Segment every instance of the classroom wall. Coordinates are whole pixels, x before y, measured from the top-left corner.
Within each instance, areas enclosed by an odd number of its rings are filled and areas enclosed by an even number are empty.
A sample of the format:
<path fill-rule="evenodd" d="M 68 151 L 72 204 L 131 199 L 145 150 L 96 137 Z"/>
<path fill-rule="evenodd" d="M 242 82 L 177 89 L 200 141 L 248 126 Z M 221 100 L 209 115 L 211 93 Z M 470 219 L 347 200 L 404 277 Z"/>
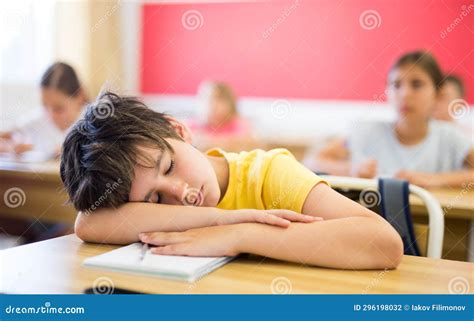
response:
<path fill-rule="evenodd" d="M 389 67 L 400 54 L 409 50 L 423 48 L 433 52 L 445 71 L 458 73 L 466 82 L 469 102 L 474 102 L 474 52 L 473 48 L 474 16 L 474 5 L 461 1 L 402 0 L 376 1 L 369 0 L 336 2 L 329 0 L 293 0 L 289 1 L 278 1 L 215 3 L 146 3 L 141 5 L 141 17 L 140 92 L 147 95 L 194 95 L 201 80 L 208 78 L 225 80 L 235 88 L 238 95 L 248 97 L 282 97 L 298 99 L 330 100 L 372 100 L 383 101 L 386 75 Z"/>
<path fill-rule="evenodd" d="M 71 64 L 77 69 L 86 90 L 92 100 L 104 88 L 120 92 L 124 82 L 124 78 L 121 47 L 127 45 L 123 40 L 121 26 L 121 10 L 124 9 L 122 2 L 115 0 L 104 0 L 98 1 L 88 0 L 86 1 L 60 1 L 56 3 L 56 28 L 55 32 L 56 42 L 56 51 L 54 60 L 62 60 Z"/>
<path fill-rule="evenodd" d="M 44 70 L 55 61 L 63 61 L 72 65 L 75 69 L 90 98 L 94 99 L 104 85 L 106 88 L 120 92 L 126 82 L 134 79 L 130 77 L 124 77 L 122 51 L 121 49 L 127 45 L 122 38 L 121 18 L 122 10 L 128 9 L 129 5 L 116 0 L 104 0 L 98 1 L 89 0 L 85 1 L 55 1 L 46 6 L 42 4 L 30 7 L 26 1 L 24 11 L 14 13 L 22 18 L 16 30 L 6 30 L 7 34 L 15 31 L 25 43 L 33 43 L 29 46 L 20 47 L 16 60 L 21 61 L 30 59 L 33 53 L 35 64 L 30 62 L 19 69 L 24 73 L 28 73 L 28 81 L 13 81 L 5 78 L 5 71 L 0 78 L 0 130 L 8 130 L 36 115 L 42 111 L 39 83 Z M 6 60 L 11 70 L 14 59 Z M 44 55 L 43 59 L 37 58 Z"/>
<path fill-rule="evenodd" d="M 369 120 L 392 120 L 396 112 L 385 103 L 373 101 L 333 100 L 312 100 L 269 98 L 241 98 L 238 102 L 238 107 L 240 114 L 252 122 L 255 133 L 259 140 L 270 143 L 285 145 L 320 145 L 328 138 L 338 136 L 346 136 L 357 122 Z M 197 106 L 199 102 L 194 96 L 176 95 L 146 95 L 145 102 L 155 110 L 172 115 L 181 120 L 185 121 L 199 116 Z M 465 119 L 472 122 L 472 118 Z"/>

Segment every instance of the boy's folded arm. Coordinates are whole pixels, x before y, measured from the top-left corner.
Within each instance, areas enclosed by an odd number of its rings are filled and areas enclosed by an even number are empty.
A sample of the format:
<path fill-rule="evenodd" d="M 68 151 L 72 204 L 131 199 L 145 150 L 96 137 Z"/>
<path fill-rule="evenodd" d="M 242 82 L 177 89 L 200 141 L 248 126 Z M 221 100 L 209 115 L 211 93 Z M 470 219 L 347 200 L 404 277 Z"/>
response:
<path fill-rule="evenodd" d="M 144 232 L 179 232 L 197 228 L 219 225 L 223 225 L 253 222 L 283 227 L 287 227 L 292 222 L 312 222 L 318 219 L 311 216 L 303 215 L 284 209 L 263 210 L 249 209 L 227 210 L 210 207 L 199 207 L 133 202 L 129 202 L 116 209 L 100 209 L 88 214 L 79 213 L 75 225 L 76 235 L 84 241 L 97 243 L 126 244 L 138 241 L 138 234 Z"/>
<path fill-rule="evenodd" d="M 243 240 L 244 244 L 244 250 L 253 253 L 291 261 L 302 261 L 308 264 L 340 268 L 392 268 L 398 265 L 403 254 L 403 243 L 398 233 L 385 219 L 368 209 L 338 193 L 325 184 L 319 183 L 311 190 L 306 199 L 302 210 L 303 214 L 323 217 L 325 221 L 308 224 L 292 224 L 287 230 L 278 230 L 268 226 L 253 226 L 250 231 L 259 231 L 253 235 L 249 232 Z M 281 246 L 274 246 L 280 242 Z"/>
<path fill-rule="evenodd" d="M 238 224 L 242 230 L 239 234 L 245 237 L 239 238 L 237 253 L 251 253 L 287 261 L 310 265 L 346 269 L 392 269 L 398 266 L 403 256 L 403 245 L 399 236 L 392 233 L 391 227 L 383 224 L 375 218 L 365 217 L 347 217 L 308 224 L 294 223 L 287 229 L 279 229 L 269 226 L 258 224 Z"/>
<path fill-rule="evenodd" d="M 223 210 L 210 207 L 196 207 L 134 202 L 130 202 L 123 205 L 116 209 L 99 209 L 91 213 L 86 214 L 79 211 L 75 224 L 75 232 L 78 237 L 87 242 L 118 244 L 126 244 L 138 241 L 138 235 L 140 232 L 171 231 L 184 231 L 192 228 L 196 228 L 218 224 L 218 218 Z"/>

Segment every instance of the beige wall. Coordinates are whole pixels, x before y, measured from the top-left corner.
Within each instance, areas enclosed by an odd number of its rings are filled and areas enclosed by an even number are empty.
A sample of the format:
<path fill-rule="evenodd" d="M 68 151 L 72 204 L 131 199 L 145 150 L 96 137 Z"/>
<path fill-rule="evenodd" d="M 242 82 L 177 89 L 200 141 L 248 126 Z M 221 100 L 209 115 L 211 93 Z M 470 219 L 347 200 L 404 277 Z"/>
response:
<path fill-rule="evenodd" d="M 95 97 L 105 83 L 107 88 L 119 92 L 123 84 L 123 77 L 121 53 L 120 14 L 121 2 L 116 0 L 86 0 L 82 1 L 58 1 L 56 5 L 56 26 L 56 58 L 72 64 L 76 69 L 91 99 Z"/>

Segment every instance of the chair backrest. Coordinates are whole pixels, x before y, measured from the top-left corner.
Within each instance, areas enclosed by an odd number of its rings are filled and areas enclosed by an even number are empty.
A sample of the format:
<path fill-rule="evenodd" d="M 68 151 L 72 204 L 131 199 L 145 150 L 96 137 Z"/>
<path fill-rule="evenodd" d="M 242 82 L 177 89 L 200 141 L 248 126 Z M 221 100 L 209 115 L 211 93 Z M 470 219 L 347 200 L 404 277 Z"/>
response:
<path fill-rule="evenodd" d="M 421 226 L 412 224 L 409 208 L 408 194 L 410 193 L 419 197 L 425 205 L 428 213 L 429 223 L 428 243 L 426 247 L 427 256 L 431 258 L 441 258 L 444 234 L 444 219 L 443 212 L 439 203 L 429 192 L 417 186 L 395 180 L 384 179 L 378 180 L 326 175 L 320 175 L 327 180 L 332 187 L 337 189 L 361 191 L 360 196 L 361 203 L 367 204 L 364 200 L 364 191 L 366 196 L 372 192 L 371 197 L 379 198 L 375 200 L 382 213 L 400 234 L 404 240 L 405 249 L 410 248 L 406 254 L 421 255 L 425 249 L 425 241 L 421 238 L 421 242 L 417 243 L 415 236 L 419 232 L 426 234 L 426 229 Z"/>

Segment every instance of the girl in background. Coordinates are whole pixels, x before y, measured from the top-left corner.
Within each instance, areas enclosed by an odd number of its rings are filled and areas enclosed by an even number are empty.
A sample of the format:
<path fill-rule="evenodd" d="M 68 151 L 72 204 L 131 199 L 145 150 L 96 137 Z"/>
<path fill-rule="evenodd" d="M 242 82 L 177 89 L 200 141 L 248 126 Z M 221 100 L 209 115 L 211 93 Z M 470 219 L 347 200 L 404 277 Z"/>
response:
<path fill-rule="evenodd" d="M 230 86 L 222 82 L 205 82 L 200 85 L 198 92 L 198 98 L 200 102 L 201 112 L 197 121 L 190 122 L 189 125 L 195 136 L 194 144 L 201 150 L 206 150 L 212 147 L 219 147 L 229 151 L 238 151 L 251 149 L 255 144 L 250 123 L 239 115 L 238 111 L 236 98 Z"/>
<path fill-rule="evenodd" d="M 50 66 L 43 74 L 40 84 L 43 109 L 41 114 L 34 115 L 27 121 L 6 132 L 0 133 L 0 152 L 11 154 L 19 156 L 31 151 L 37 152 L 41 157 L 33 157 L 34 162 L 58 156 L 65 136 L 68 129 L 82 114 L 84 105 L 88 102 L 87 96 L 73 68 L 69 65 L 61 62 L 57 62 Z M 57 223 L 53 224 L 45 222 L 24 220 L 16 218 L 0 218 L 1 234 L 5 232 L 11 235 L 21 235 L 22 242 L 27 243 L 39 241 L 68 234 L 74 230 L 67 224 Z"/>
<path fill-rule="evenodd" d="M 355 176 L 369 178 L 380 176 L 390 176 L 408 180 L 412 184 L 427 187 L 452 186 L 460 186 L 474 181 L 474 149 L 472 139 L 467 137 L 451 124 L 432 119 L 443 80 L 443 76 L 435 59 L 427 52 L 418 51 L 408 53 L 399 58 L 389 71 L 387 86 L 388 100 L 397 110 L 397 119 L 393 122 L 370 122 L 358 124 L 346 140 L 338 140 L 322 149 L 313 160 L 313 170 L 329 173 L 335 175 Z"/>
<path fill-rule="evenodd" d="M 0 133 L 0 152 L 7 153 L 11 153 L 19 155 L 29 151 L 35 151 L 47 158 L 54 158 L 59 154 L 61 145 L 67 130 L 82 114 L 83 107 L 88 101 L 87 96 L 82 86 L 74 69 L 69 65 L 61 62 L 57 62 L 50 66 L 44 73 L 40 81 L 42 102 L 44 109 L 40 115 L 35 115 L 25 122 L 21 123 L 11 130 L 6 132 Z"/>
<path fill-rule="evenodd" d="M 460 122 L 456 115 L 461 115 L 466 111 L 465 108 L 469 108 L 465 100 L 465 88 L 462 79 L 454 75 L 446 76 L 440 89 L 437 105 L 433 117 L 436 119 L 449 122 L 456 126 L 467 135 L 474 136 L 474 128 L 472 122 L 469 124 Z"/>

